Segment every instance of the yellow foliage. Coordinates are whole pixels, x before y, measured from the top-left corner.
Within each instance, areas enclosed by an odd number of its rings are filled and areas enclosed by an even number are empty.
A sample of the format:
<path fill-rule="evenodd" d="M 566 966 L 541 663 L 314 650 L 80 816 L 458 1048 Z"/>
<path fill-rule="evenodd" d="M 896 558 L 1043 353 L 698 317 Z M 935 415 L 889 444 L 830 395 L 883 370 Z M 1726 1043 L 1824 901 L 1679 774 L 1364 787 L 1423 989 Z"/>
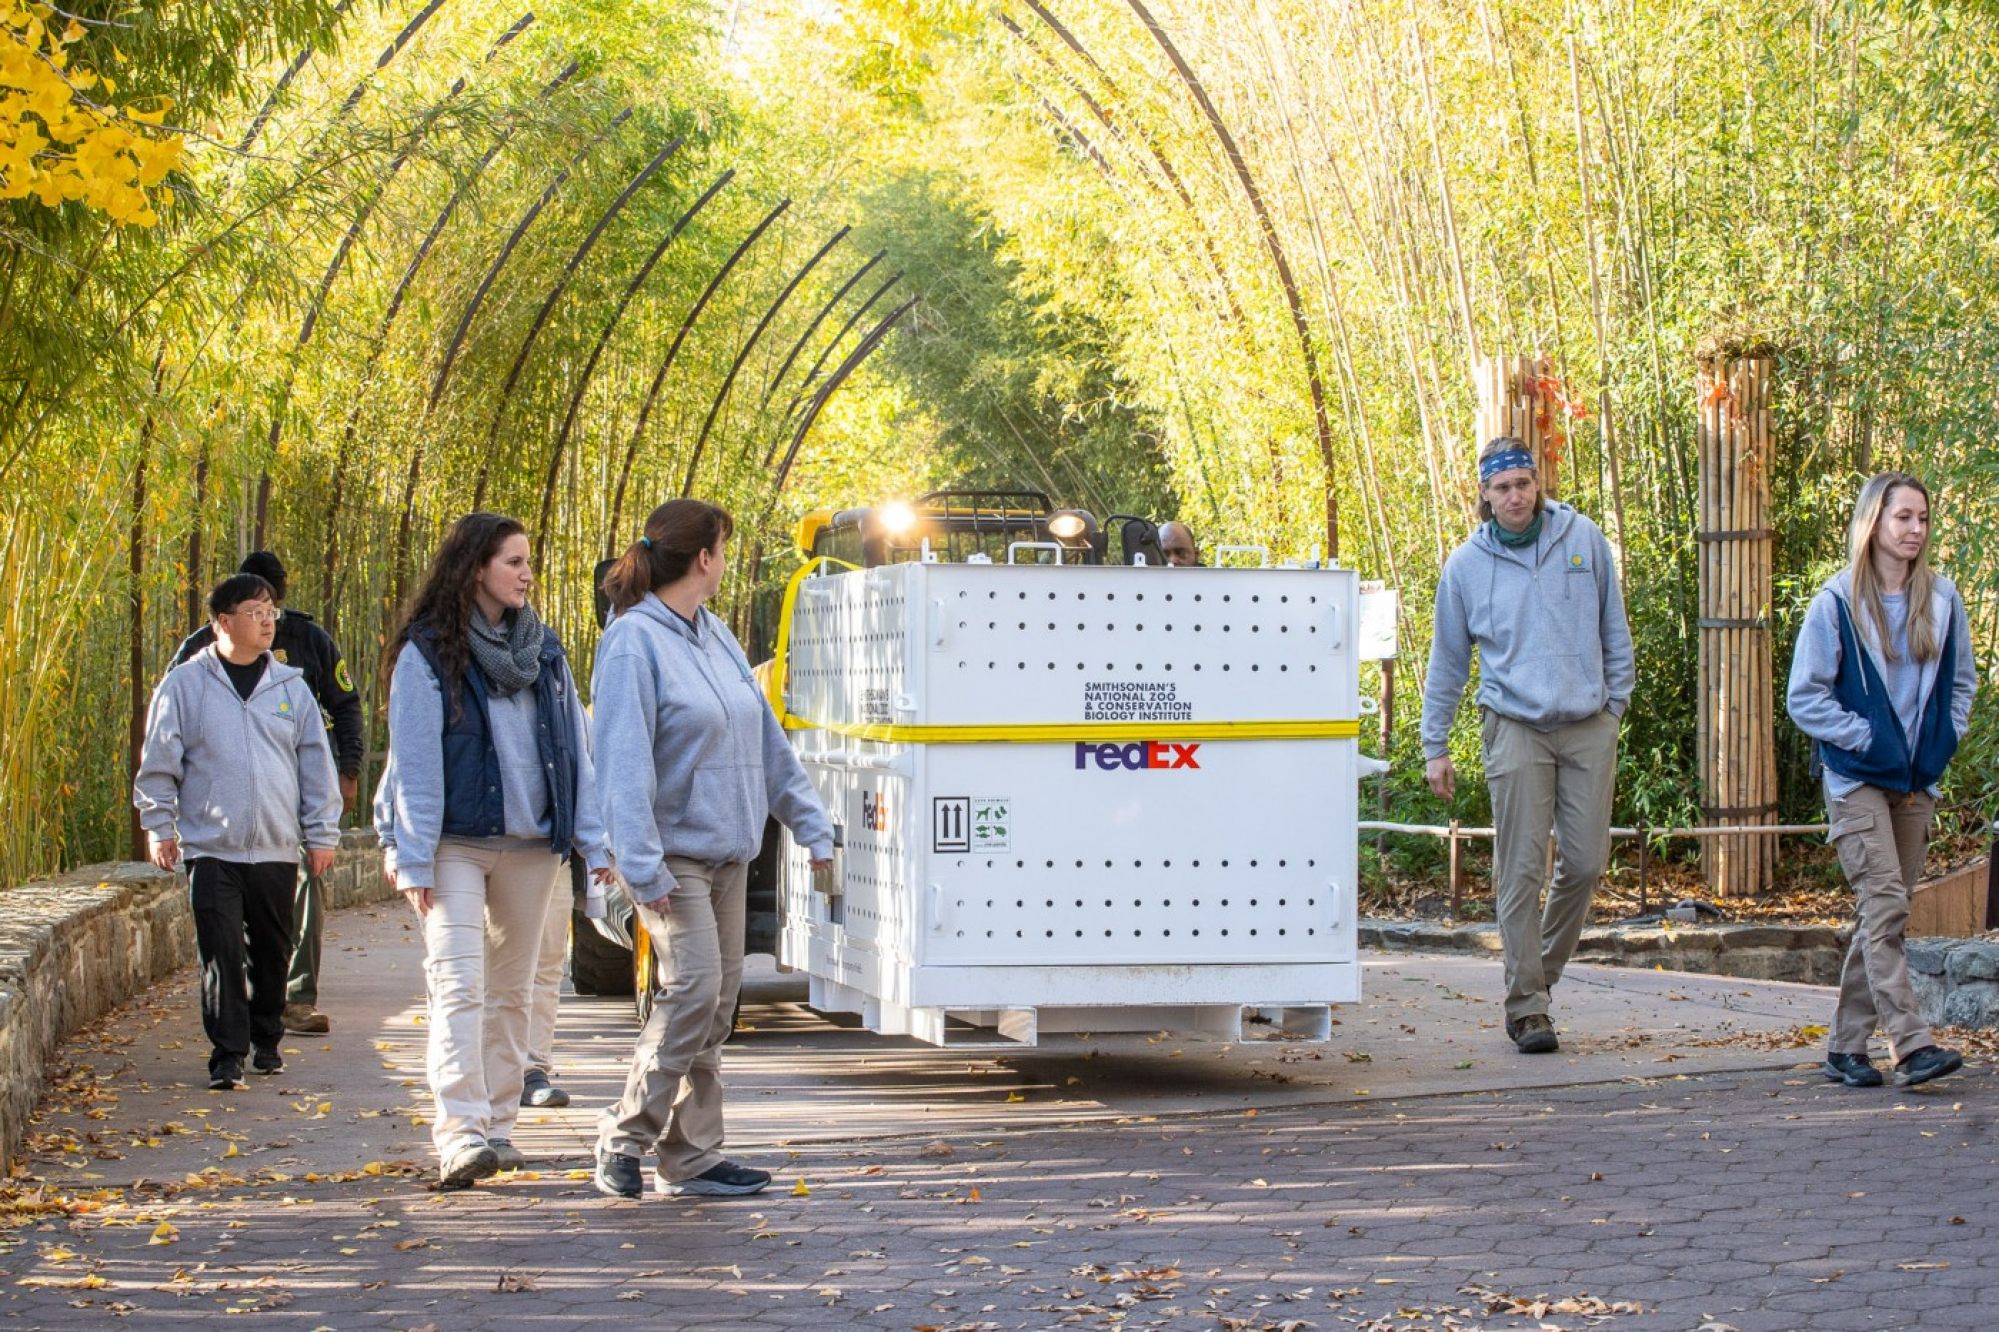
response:
<path fill-rule="evenodd" d="M 117 84 L 97 71 L 72 65 L 69 49 L 88 35 L 84 25 L 71 19 L 59 33 L 44 22 L 48 9 L 29 0 L 0 0 L 0 199 L 33 198 L 47 208 L 79 199 L 120 225 L 153 226 L 172 195 L 162 182 L 182 162 L 183 142 L 162 124 L 173 103 L 168 97 L 150 98 L 125 108 L 109 103 Z M 126 57 L 114 49 L 112 55 L 122 63 Z M 103 101 L 89 97 L 97 89 Z"/>

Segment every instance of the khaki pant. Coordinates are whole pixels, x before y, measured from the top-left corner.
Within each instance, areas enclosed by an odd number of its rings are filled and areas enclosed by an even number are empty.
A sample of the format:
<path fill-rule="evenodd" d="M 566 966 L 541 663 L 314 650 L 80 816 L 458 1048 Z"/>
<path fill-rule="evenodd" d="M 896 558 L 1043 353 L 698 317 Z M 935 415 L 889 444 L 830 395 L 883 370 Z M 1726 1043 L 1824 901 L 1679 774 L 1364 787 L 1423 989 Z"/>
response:
<path fill-rule="evenodd" d="M 427 1075 L 436 1104 L 432 1137 L 441 1158 L 466 1143 L 510 1137 L 518 1112 L 526 1055 L 534 971 L 559 861 L 546 847 L 504 850 L 474 842 L 444 841 L 436 853 L 430 909 L 423 919 L 428 1007 Z"/>
<path fill-rule="evenodd" d="M 551 894 L 533 979 L 533 997 L 530 1010 L 525 1067 L 547 1074 L 553 1071 L 554 1035 L 559 1011 L 561 982 L 567 956 L 573 897 L 570 891 L 557 891 Z M 566 888 L 569 876 L 565 874 L 562 880 Z"/>
<path fill-rule="evenodd" d="M 747 863 L 713 865 L 668 855 L 665 866 L 678 882 L 663 911 L 637 905 L 636 917 L 650 937 L 654 953 L 664 963 L 665 983 L 640 1034 L 622 1100 L 607 1109 L 600 1124 L 598 1149 L 639 1158 L 656 1149 L 658 1176 L 669 1184 L 692 1178 L 721 1163 L 724 1131 L 721 1047 L 730 1034 L 744 965 Z"/>
<path fill-rule="evenodd" d="M 1545 732 L 1488 711 L 1484 714 L 1483 751 L 1496 831 L 1494 857 L 1495 911 L 1503 942 L 1506 986 L 1505 1015 L 1510 1020 L 1548 1012 L 1548 989 L 1560 979 L 1586 922 L 1591 898 L 1607 863 L 1619 720 L 1608 712 Z M 1545 907 L 1541 905 L 1551 828 L 1560 847 Z"/>
<path fill-rule="evenodd" d="M 1904 951 L 1904 934 L 1909 916 L 1911 886 L 1920 879 L 1930 834 L 1935 801 L 1926 792 L 1905 795 L 1863 785 L 1848 795 L 1829 801 L 1829 837 L 1856 897 L 1856 925 L 1842 968 L 1837 1006 L 1828 1045 L 1834 1053 L 1864 1054 L 1878 1020 L 1897 1060 L 1935 1041 L 1921 1018 L 1909 978 Z"/>

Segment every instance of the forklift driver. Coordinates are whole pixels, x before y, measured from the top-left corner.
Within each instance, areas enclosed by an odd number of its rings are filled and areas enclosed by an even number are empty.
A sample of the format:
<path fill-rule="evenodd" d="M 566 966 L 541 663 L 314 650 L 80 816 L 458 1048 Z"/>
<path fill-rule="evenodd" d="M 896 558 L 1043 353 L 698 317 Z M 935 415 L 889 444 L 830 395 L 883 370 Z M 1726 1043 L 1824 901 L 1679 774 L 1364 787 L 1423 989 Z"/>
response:
<path fill-rule="evenodd" d="M 1168 521 L 1158 526 L 1159 541 L 1169 567 L 1199 567 L 1202 563 L 1193 533 L 1187 524 L 1177 521 Z"/>

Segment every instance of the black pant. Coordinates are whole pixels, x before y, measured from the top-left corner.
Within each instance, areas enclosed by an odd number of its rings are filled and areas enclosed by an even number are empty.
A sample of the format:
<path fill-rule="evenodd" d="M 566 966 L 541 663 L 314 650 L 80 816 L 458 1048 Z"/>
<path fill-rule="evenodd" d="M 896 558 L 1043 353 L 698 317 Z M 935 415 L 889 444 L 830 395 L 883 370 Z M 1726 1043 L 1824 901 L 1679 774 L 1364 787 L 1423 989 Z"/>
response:
<path fill-rule="evenodd" d="M 296 862 L 241 863 L 203 857 L 189 862 L 193 910 L 201 972 L 201 1001 L 204 1030 L 213 1048 L 209 1064 L 211 1075 L 226 1061 L 242 1062 L 255 1048 L 275 1048 L 283 1036 L 282 1017 L 293 945 L 293 903 L 298 870 Z"/>

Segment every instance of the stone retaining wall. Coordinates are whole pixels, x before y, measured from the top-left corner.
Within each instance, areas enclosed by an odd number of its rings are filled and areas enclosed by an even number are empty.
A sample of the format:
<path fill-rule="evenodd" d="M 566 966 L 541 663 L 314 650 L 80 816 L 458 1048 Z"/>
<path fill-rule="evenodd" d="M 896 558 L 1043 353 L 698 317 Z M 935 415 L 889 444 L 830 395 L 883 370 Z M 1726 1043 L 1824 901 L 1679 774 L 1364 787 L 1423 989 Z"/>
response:
<path fill-rule="evenodd" d="M 1929 1024 L 1991 1028 L 1999 1026 L 1999 936 L 1979 939 L 1925 939 L 1908 941 L 1906 948 L 1909 970 L 1923 1019 Z"/>
<path fill-rule="evenodd" d="M 1585 930 L 1575 955 L 1576 961 L 1826 985 L 1835 985 L 1850 932 L 1849 927 L 1723 924 L 1711 925 L 1596 927 Z M 1502 947 L 1497 926 L 1488 924 L 1446 925 L 1441 923 L 1363 920 L 1359 927 L 1360 944 L 1389 950 L 1410 949 L 1499 953 Z"/>
<path fill-rule="evenodd" d="M 27 1122 L 46 1086 L 46 1064 L 66 1038 L 101 1015 L 195 960 L 194 928 L 184 877 L 142 864 L 118 862 L 90 866 L 0 892 L 0 1160 L 10 1161 L 25 1135 Z M 329 909 L 384 900 L 393 894 L 379 874 L 379 858 L 373 832 L 349 832 L 325 881 Z"/>

